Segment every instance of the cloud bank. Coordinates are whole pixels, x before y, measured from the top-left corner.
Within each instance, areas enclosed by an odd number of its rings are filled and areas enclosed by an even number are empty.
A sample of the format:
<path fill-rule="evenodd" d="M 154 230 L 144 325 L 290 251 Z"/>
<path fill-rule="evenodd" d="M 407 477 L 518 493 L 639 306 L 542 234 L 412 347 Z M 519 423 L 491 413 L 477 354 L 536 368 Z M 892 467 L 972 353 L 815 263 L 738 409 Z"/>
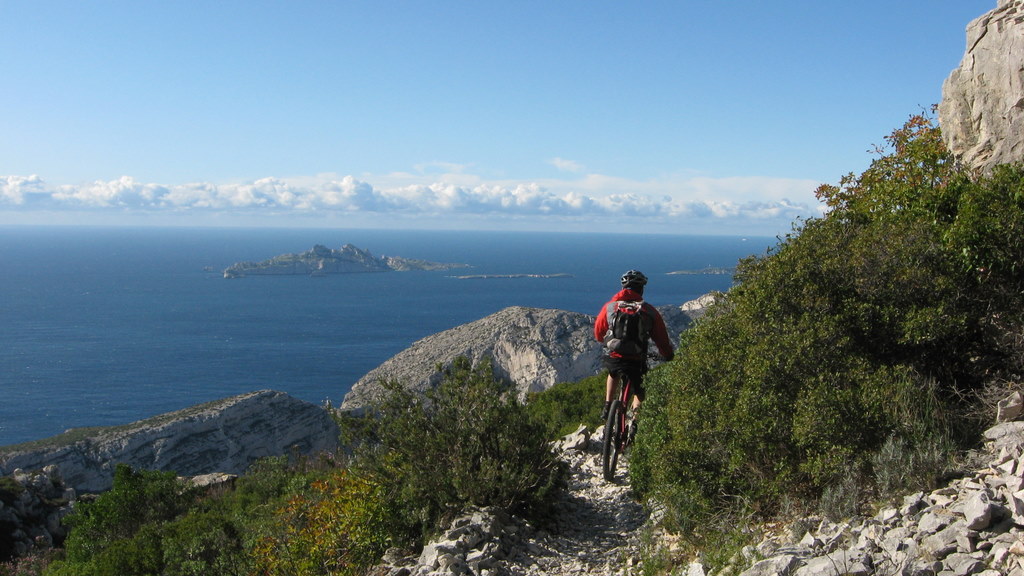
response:
<path fill-rule="evenodd" d="M 707 230 L 717 226 L 742 227 L 754 222 L 772 234 L 784 231 L 797 219 L 821 215 L 812 193 L 817 183 L 805 180 L 749 178 L 682 178 L 640 182 L 589 174 L 576 180 L 556 180 L 532 182 L 485 182 L 462 176 L 449 182 L 443 178 L 431 183 L 417 183 L 408 178 L 380 178 L 391 184 L 380 188 L 352 176 L 324 176 L 298 179 L 264 178 L 246 183 L 216 184 L 204 182 L 172 185 L 139 182 L 129 176 L 79 185 L 49 185 L 37 175 L 25 176 L 0 176 L 0 209 L 6 212 L 57 211 L 140 213 L 175 215 L 218 214 L 335 217 L 372 215 L 412 218 L 432 218 L 451 223 L 463 219 L 485 218 L 494 221 L 531 221 L 534 228 L 558 229 L 562 224 L 619 221 L 632 231 Z"/>

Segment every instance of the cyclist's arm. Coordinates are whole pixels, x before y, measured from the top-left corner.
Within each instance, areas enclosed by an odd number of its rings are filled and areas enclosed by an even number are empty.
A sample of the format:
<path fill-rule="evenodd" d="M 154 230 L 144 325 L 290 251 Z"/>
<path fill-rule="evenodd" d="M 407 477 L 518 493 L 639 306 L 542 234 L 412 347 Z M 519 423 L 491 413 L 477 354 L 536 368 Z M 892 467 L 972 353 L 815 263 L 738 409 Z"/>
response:
<path fill-rule="evenodd" d="M 663 359 L 668 361 L 674 357 L 674 348 L 669 337 L 666 325 L 660 313 L 652 307 L 654 320 L 652 328 L 651 337 Z"/>
<path fill-rule="evenodd" d="M 608 322 L 606 309 L 608 308 L 606 304 L 597 315 L 594 327 L 594 334 L 597 341 L 603 343 L 608 330 Z"/>

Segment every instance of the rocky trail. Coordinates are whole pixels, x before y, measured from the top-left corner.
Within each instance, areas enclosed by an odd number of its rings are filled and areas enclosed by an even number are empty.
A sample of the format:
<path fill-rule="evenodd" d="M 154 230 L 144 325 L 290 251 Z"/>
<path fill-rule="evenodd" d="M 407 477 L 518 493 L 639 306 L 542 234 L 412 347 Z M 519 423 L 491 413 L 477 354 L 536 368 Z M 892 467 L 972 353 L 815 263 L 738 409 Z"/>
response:
<path fill-rule="evenodd" d="M 601 467 L 601 444 L 599 439 L 579 448 L 572 447 L 560 453 L 569 466 L 571 474 L 568 493 L 559 504 L 558 524 L 553 534 L 538 531 L 530 542 L 526 552 L 510 560 L 507 572 L 517 575 L 629 574 L 638 563 L 640 531 L 647 519 L 647 514 L 641 505 L 636 502 L 628 483 L 628 462 L 622 461 L 614 482 L 604 480 Z"/>
<path fill-rule="evenodd" d="M 621 461 L 614 482 L 606 482 L 601 473 L 600 437 L 590 438 L 585 430 L 581 429 L 562 440 L 558 447 L 560 456 L 569 468 L 568 490 L 555 505 L 553 526 L 538 527 L 494 509 L 476 510 L 455 521 L 444 535 L 426 546 L 418 557 L 387 556 L 379 574 L 391 576 L 418 576 L 460 574 L 487 576 L 516 576 L 625 575 L 639 572 L 640 533 L 648 517 L 643 507 L 636 502 L 628 483 L 628 462 Z"/>

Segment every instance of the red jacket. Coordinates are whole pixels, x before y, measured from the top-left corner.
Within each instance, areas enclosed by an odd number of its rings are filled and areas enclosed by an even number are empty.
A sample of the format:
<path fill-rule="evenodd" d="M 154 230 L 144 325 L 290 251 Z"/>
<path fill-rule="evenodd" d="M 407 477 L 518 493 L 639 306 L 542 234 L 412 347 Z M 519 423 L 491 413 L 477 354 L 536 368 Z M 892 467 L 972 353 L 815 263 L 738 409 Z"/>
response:
<path fill-rule="evenodd" d="M 670 340 L 664 320 L 656 308 L 645 301 L 642 310 L 653 318 L 653 324 L 650 335 L 662 357 L 670 360 L 674 355 L 674 349 Z M 610 301 L 605 304 L 597 315 L 594 328 L 594 332 L 596 340 L 603 343 L 609 328 L 608 320 L 609 312 L 609 307 L 613 307 L 616 301 L 643 301 L 642 295 L 630 289 L 623 289 L 612 297 Z M 611 351 L 610 355 L 617 357 L 623 357 L 617 353 Z"/>

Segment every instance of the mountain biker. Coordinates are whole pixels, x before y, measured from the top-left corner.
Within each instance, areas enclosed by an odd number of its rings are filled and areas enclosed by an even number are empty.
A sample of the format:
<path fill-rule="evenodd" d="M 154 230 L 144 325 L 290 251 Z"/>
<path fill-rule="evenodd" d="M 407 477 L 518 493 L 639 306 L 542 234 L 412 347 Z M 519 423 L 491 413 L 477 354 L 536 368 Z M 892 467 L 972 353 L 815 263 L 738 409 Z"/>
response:
<path fill-rule="evenodd" d="M 606 419 L 620 373 L 625 372 L 631 378 L 634 394 L 632 408 L 635 414 L 646 395 L 642 383 L 643 375 L 647 370 L 646 354 L 626 355 L 606 349 L 603 358 L 603 367 L 609 371 L 606 386 L 605 402 L 601 418 Z M 595 321 L 594 333 L 597 341 L 605 344 L 610 328 L 609 321 L 619 301 L 635 302 L 643 301 L 643 291 L 649 279 L 639 270 L 628 270 L 621 278 L 622 289 L 611 298 L 602 308 Z M 664 321 L 658 310 L 648 303 L 643 302 L 640 312 L 649 316 L 650 330 L 648 336 L 655 344 L 660 354 L 667 362 L 674 358 L 674 350 Z M 648 343 L 644 342 L 643 349 L 647 348 Z"/>

